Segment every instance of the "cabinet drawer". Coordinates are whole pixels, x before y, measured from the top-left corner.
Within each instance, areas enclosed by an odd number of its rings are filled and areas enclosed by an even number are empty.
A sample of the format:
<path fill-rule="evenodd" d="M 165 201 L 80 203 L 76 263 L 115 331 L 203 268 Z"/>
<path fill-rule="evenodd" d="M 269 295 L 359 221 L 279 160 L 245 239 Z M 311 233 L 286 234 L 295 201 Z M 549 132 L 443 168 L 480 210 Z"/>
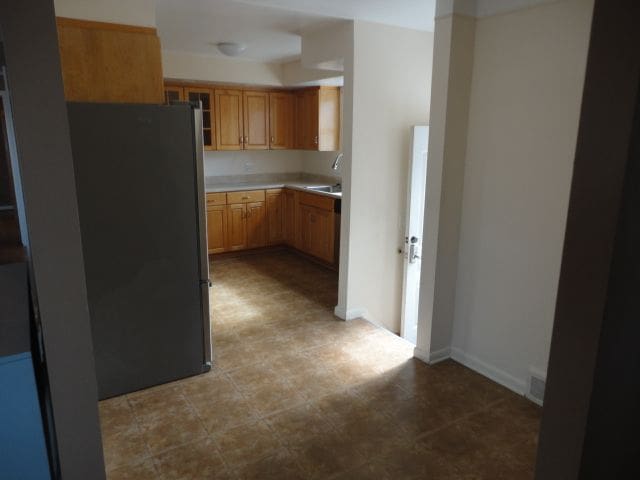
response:
<path fill-rule="evenodd" d="M 206 197 L 207 201 L 207 206 L 211 206 L 226 205 L 227 202 L 226 193 L 222 192 L 223 193 L 207 193 Z"/>
<path fill-rule="evenodd" d="M 302 204 L 312 206 L 324 210 L 333 211 L 334 205 L 334 199 L 326 196 L 314 194 L 304 193 L 301 192 L 299 195 L 299 203 Z"/>
<path fill-rule="evenodd" d="M 253 190 L 251 191 L 247 191 L 227 192 L 227 203 L 230 204 L 246 203 L 257 202 L 265 202 L 265 190 Z"/>

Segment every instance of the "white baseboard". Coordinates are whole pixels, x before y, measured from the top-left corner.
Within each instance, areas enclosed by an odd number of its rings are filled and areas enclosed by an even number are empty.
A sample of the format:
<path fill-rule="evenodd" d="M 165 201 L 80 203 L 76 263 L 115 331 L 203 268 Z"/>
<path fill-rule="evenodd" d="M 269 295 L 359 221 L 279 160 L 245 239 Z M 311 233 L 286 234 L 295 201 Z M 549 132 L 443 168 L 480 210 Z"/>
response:
<path fill-rule="evenodd" d="M 366 309 L 361 308 L 357 308 L 347 309 L 344 307 L 339 305 L 334 308 L 334 314 L 338 317 L 344 320 L 352 320 L 358 318 L 363 318 L 370 321 L 372 320 L 367 317 L 369 317 Z"/>
<path fill-rule="evenodd" d="M 452 353 L 450 347 L 447 347 L 434 351 L 429 354 L 429 364 L 435 364 L 451 358 Z"/>
<path fill-rule="evenodd" d="M 414 358 L 416 358 L 424 363 L 429 364 L 429 352 L 426 351 L 418 347 L 414 347 Z"/>
<path fill-rule="evenodd" d="M 534 397 L 527 392 L 524 396 L 530 401 L 541 407 L 543 406 L 543 401 Z"/>
<path fill-rule="evenodd" d="M 476 357 L 452 346 L 451 351 L 451 358 L 471 369 L 485 376 L 520 395 L 524 396 L 527 392 L 527 381 L 519 379 L 481 360 Z"/>
<path fill-rule="evenodd" d="M 431 353 L 416 346 L 414 349 L 414 357 L 418 359 L 427 364 L 432 365 L 440 362 L 450 358 L 451 356 L 451 349 L 447 347 L 436 351 Z"/>

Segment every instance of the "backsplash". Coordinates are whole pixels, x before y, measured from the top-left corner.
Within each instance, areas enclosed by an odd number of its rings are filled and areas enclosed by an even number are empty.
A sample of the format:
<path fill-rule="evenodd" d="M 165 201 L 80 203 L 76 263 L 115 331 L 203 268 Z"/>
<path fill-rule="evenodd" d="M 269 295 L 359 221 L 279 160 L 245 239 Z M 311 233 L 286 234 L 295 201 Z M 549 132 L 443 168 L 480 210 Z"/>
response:
<path fill-rule="evenodd" d="M 204 153 L 205 171 L 206 177 L 215 176 L 244 175 L 272 173 L 296 173 L 302 170 L 301 164 L 302 162 L 301 152 L 293 150 L 280 151 L 276 150 L 268 150 L 264 151 L 208 151 Z"/>

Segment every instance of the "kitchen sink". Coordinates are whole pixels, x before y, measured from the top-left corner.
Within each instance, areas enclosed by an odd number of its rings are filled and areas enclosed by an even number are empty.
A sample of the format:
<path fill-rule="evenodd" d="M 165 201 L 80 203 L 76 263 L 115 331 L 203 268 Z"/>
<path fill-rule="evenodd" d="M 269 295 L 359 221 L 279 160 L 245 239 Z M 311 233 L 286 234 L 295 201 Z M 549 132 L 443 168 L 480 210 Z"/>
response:
<path fill-rule="evenodd" d="M 308 189 L 321 192 L 332 193 L 341 193 L 342 191 L 341 186 L 339 183 L 338 185 L 326 186 L 313 186 L 305 187 Z"/>

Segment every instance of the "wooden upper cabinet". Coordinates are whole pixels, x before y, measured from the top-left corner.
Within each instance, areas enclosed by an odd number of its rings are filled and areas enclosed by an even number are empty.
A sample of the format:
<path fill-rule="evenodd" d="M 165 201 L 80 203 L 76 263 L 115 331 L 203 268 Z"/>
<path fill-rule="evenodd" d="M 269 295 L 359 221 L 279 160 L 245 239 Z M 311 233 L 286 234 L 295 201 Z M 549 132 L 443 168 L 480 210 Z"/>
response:
<path fill-rule="evenodd" d="M 200 102 L 202 108 L 203 126 L 203 141 L 205 150 L 215 150 L 216 146 L 215 131 L 214 126 L 215 122 L 213 112 L 214 114 L 214 101 L 213 90 L 206 88 L 188 87 L 184 87 L 184 100 L 191 102 Z"/>
<path fill-rule="evenodd" d="M 184 101 L 184 87 L 179 86 L 164 85 L 164 96 L 165 104 L 170 104 L 177 101 Z"/>
<path fill-rule="evenodd" d="M 295 93 L 295 148 L 320 151 L 335 151 L 340 149 L 340 121 L 341 117 L 340 92 L 339 87 L 313 87 Z"/>
<path fill-rule="evenodd" d="M 162 104 L 164 100 L 163 79 L 160 42 L 156 29 L 151 28 L 57 17 L 57 26 L 61 66 L 66 101 L 105 103 L 139 103 Z"/>
<path fill-rule="evenodd" d="M 215 89 L 215 122 L 217 126 L 216 131 L 216 141 L 218 150 L 241 150 L 243 145 L 243 140 L 244 134 L 243 129 L 242 106 L 242 90 L 219 89 Z"/>
<path fill-rule="evenodd" d="M 305 119 L 304 126 L 306 130 L 305 135 L 305 141 L 304 148 L 311 150 L 319 150 L 319 91 L 316 89 L 311 89 L 306 91 L 304 96 L 305 110 Z"/>
<path fill-rule="evenodd" d="M 289 149 L 294 148 L 294 118 L 295 98 L 294 94 L 287 92 L 271 92 L 269 95 L 269 114 L 270 144 L 270 149 Z"/>
<path fill-rule="evenodd" d="M 251 150 L 262 150 L 269 149 L 269 93 L 260 91 L 243 91 L 244 135 L 244 149 Z"/>

